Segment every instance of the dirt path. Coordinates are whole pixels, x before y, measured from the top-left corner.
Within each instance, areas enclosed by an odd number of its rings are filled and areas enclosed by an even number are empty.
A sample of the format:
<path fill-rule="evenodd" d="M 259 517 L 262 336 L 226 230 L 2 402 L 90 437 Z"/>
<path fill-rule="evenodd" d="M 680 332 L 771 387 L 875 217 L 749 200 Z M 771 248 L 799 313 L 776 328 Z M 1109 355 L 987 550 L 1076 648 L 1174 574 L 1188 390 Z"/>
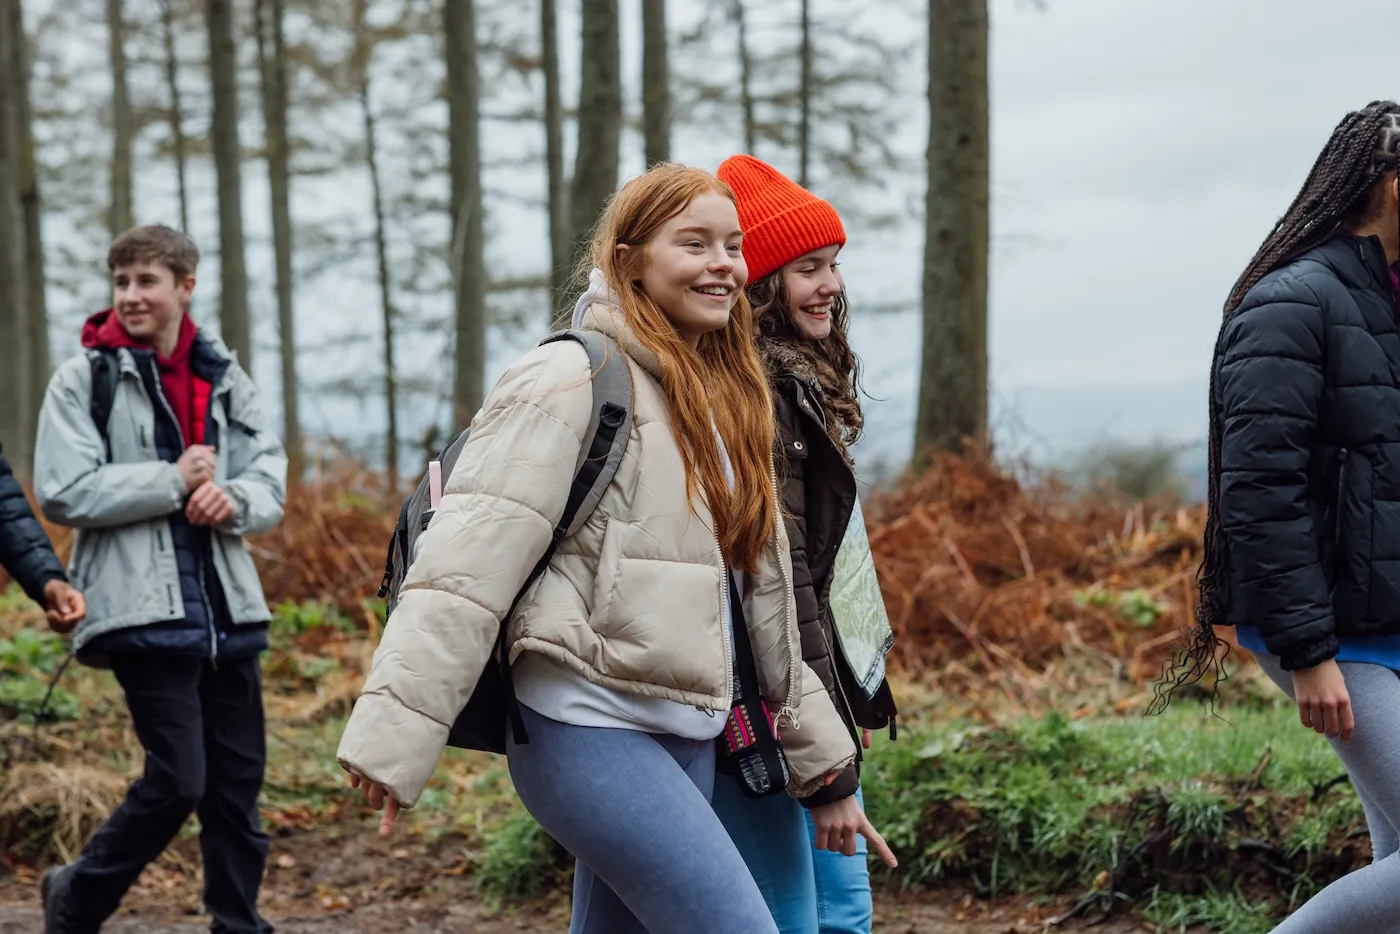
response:
<path fill-rule="evenodd" d="M 386 931 L 408 931 L 426 934 L 518 934 L 565 934 L 568 929 L 567 911 L 560 905 L 491 912 L 471 900 L 447 907 L 430 905 L 421 900 L 408 900 L 345 911 L 307 915 L 269 915 L 280 934 L 379 934 Z M 997 921 L 974 917 L 962 919 L 956 905 L 922 904 L 909 899 L 892 900 L 876 899 L 882 903 L 877 910 L 876 934 L 1028 934 L 1042 930 L 1040 925 L 1007 917 Z M 133 915 L 123 915 L 104 926 L 104 934 L 204 934 L 209 928 L 200 920 L 183 921 L 154 917 L 142 911 Z M 37 908 L 0 906 L 0 934 L 40 934 L 43 925 Z M 1101 934 L 1141 934 L 1151 929 L 1126 922 L 1095 927 L 1069 927 L 1056 930 L 1094 932 Z M 932 893 L 929 898 L 945 898 L 939 893 Z"/>
<path fill-rule="evenodd" d="M 504 934 L 566 934 L 569 914 L 566 894 L 560 893 L 521 906 L 497 908 L 484 900 L 467 873 L 476 857 L 457 837 L 434 843 L 408 834 L 384 841 L 356 815 L 328 824 L 275 828 L 262 900 L 262 909 L 281 934 L 381 934 L 385 932 Z M 1028 934 L 1042 930 L 1041 919 L 1022 902 L 993 905 L 951 889 L 909 893 L 876 891 L 876 933 L 883 934 Z M 208 920 L 202 917 L 196 841 L 181 839 L 161 863 L 148 869 L 126 900 L 121 913 L 104 926 L 104 934 L 204 934 Z M 23 866 L 8 874 L 0 864 L 0 934 L 41 934 L 36 872 Z M 1127 921 L 1091 928 L 1098 934 L 1139 934 L 1149 929 Z M 1086 927 L 1066 926 L 1063 931 L 1089 931 Z"/>

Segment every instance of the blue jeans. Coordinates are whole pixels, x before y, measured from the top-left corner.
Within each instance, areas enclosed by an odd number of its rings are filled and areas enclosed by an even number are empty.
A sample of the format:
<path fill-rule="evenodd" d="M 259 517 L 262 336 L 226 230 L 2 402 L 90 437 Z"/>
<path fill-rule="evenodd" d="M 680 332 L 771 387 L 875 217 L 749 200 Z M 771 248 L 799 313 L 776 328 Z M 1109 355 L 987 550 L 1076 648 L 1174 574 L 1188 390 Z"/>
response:
<path fill-rule="evenodd" d="M 744 795 L 733 776 L 716 774 L 712 805 L 744 858 L 782 934 L 870 934 L 872 927 L 872 901 L 864 837 L 858 838 L 858 855 L 853 857 L 814 848 L 815 831 L 808 811 L 797 802 L 781 794 L 753 800 Z M 863 796 L 858 788 L 855 796 L 863 808 Z"/>
<path fill-rule="evenodd" d="M 544 829 L 576 858 L 571 934 L 714 934 L 720 932 L 779 934 L 768 909 L 743 860 L 709 804 L 715 773 L 714 740 L 696 741 L 623 729 L 581 727 L 560 723 L 521 706 L 530 742 L 508 745 L 508 765 L 519 798 Z"/>

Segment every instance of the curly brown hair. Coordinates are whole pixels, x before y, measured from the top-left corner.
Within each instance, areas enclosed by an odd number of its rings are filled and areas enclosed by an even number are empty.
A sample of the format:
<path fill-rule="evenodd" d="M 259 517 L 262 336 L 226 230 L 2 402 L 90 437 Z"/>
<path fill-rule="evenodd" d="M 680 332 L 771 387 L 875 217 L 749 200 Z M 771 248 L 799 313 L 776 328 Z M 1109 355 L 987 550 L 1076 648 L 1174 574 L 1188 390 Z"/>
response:
<path fill-rule="evenodd" d="M 864 420 L 860 402 L 860 361 L 850 347 L 847 330 L 849 304 L 844 289 L 833 301 L 831 313 L 831 333 L 826 339 L 818 341 L 807 336 L 792 319 L 782 267 L 746 288 L 754 316 L 759 348 L 771 383 L 787 373 L 793 373 L 815 383 L 821 393 L 828 435 L 847 460 L 851 460 L 850 449 L 861 436 Z"/>

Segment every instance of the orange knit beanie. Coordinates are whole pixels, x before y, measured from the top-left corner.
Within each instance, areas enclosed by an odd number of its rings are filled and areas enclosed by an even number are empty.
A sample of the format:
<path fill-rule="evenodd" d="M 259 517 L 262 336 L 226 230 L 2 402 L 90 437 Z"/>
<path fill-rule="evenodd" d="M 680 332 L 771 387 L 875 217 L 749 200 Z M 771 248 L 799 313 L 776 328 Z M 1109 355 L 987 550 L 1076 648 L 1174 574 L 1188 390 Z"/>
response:
<path fill-rule="evenodd" d="M 846 235 L 838 214 L 831 205 L 790 180 L 768 164 L 750 155 L 734 155 L 719 165 L 717 176 L 735 192 L 741 228 L 744 232 L 743 251 L 748 267 L 750 284 L 756 283 L 775 270 L 812 251 L 834 244 L 845 245 Z"/>

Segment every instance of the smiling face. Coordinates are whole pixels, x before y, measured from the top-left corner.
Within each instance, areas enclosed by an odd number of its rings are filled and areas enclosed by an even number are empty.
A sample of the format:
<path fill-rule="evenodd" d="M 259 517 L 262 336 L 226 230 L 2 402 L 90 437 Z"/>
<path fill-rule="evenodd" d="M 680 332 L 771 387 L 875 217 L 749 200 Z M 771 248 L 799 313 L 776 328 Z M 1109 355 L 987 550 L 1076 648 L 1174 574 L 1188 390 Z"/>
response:
<path fill-rule="evenodd" d="M 742 236 L 734 202 L 720 194 L 708 191 L 695 197 L 681 212 L 665 221 L 642 247 L 644 259 L 639 281 L 644 292 L 653 300 L 687 343 L 696 348 L 702 335 L 724 328 L 747 280 L 747 267 L 742 255 Z M 633 248 L 620 243 L 616 248 L 623 254 Z"/>
<path fill-rule="evenodd" d="M 159 261 L 137 261 L 116 267 L 112 272 L 113 306 L 122 326 L 131 337 L 139 342 L 164 349 L 174 345 L 173 335 L 178 335 L 184 311 L 188 304 L 196 279 L 191 275 L 179 281 L 170 267 Z"/>
<path fill-rule="evenodd" d="M 841 246 L 834 244 L 811 252 L 784 266 L 781 271 L 788 306 L 787 311 L 798 330 L 810 339 L 818 341 L 826 339 L 831 333 L 833 304 L 844 288 L 837 259 Z"/>

